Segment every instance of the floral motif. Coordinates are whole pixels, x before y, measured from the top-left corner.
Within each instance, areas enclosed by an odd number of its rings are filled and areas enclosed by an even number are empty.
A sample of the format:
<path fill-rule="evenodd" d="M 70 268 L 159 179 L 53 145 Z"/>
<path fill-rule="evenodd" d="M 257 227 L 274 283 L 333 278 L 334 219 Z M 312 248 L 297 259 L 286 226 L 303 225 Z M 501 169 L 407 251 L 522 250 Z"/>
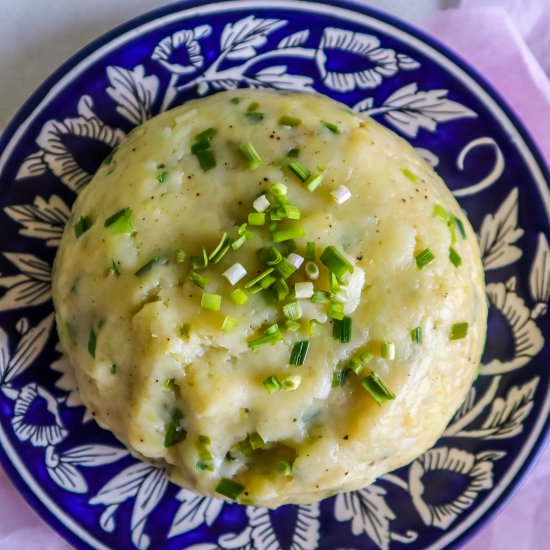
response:
<path fill-rule="evenodd" d="M 190 74 L 203 67 L 204 63 L 204 59 L 199 42 L 201 38 L 209 36 L 212 30 L 211 25 L 204 25 L 193 28 L 193 30 L 184 30 L 178 31 L 160 41 L 158 45 L 154 48 L 151 58 L 157 61 L 172 73 L 180 75 Z M 183 50 L 186 58 L 184 65 L 181 61 L 181 54 Z"/>
<path fill-rule="evenodd" d="M 17 436 L 22 441 L 30 441 L 34 447 L 44 447 L 57 444 L 65 438 L 68 433 L 59 415 L 57 401 L 49 392 L 35 383 L 31 383 L 24 387 L 17 398 L 12 419 L 12 425 Z M 41 414 L 36 414 L 35 408 L 39 408 Z"/>
<path fill-rule="evenodd" d="M 479 453 L 475 455 L 457 448 L 443 447 L 429 450 L 409 467 L 409 484 L 412 500 L 425 524 L 444 529 L 450 526 L 461 513 L 472 505 L 481 491 L 491 489 L 493 485 L 493 462 L 503 457 L 506 453 L 498 451 L 491 451 Z M 443 476 L 440 483 L 443 487 L 447 481 L 462 475 L 464 479 L 463 488 L 459 496 L 445 503 L 430 503 L 430 497 L 426 492 L 423 480 L 427 473 L 437 473 Z"/>
<path fill-rule="evenodd" d="M 362 90 L 375 88 L 382 83 L 383 78 L 394 76 L 401 69 L 417 69 L 420 65 L 409 57 L 402 54 L 398 55 L 394 50 L 380 47 L 380 40 L 374 36 L 337 28 L 329 27 L 324 30 L 315 58 L 318 69 L 325 85 L 330 89 L 340 92 L 349 92 L 358 88 Z M 345 71 L 332 68 L 329 57 L 331 51 L 346 52 L 353 55 L 347 63 L 339 58 L 338 69 L 343 65 L 351 70 Z M 357 70 L 357 56 L 363 63 L 364 67 Z"/>

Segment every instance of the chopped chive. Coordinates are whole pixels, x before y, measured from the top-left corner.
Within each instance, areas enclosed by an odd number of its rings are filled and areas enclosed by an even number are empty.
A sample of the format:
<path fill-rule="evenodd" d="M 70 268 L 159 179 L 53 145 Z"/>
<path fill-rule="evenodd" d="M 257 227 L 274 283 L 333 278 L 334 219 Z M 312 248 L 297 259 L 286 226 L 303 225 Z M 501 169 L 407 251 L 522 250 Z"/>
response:
<path fill-rule="evenodd" d="M 159 183 L 163 183 L 165 182 L 168 175 L 168 171 L 164 170 L 162 170 L 157 173 L 156 178 Z"/>
<path fill-rule="evenodd" d="M 296 268 L 287 258 L 283 258 L 281 262 L 277 263 L 275 267 L 276 271 L 280 274 L 283 279 L 288 279 L 292 274 L 296 272 Z"/>
<path fill-rule="evenodd" d="M 380 405 L 389 400 L 395 399 L 395 396 L 382 380 L 375 372 L 371 372 L 366 378 L 362 380 L 362 387 L 368 392 L 378 405 Z"/>
<path fill-rule="evenodd" d="M 313 295 L 311 298 L 311 302 L 317 304 L 326 304 L 330 302 L 330 292 L 315 290 Z"/>
<path fill-rule="evenodd" d="M 226 244 L 229 239 L 229 238 L 226 232 L 224 232 L 220 240 L 212 252 L 208 255 L 208 260 L 211 261 L 217 256 Z"/>
<path fill-rule="evenodd" d="M 334 320 L 342 320 L 344 317 L 344 304 L 331 300 L 328 307 L 327 312 L 327 316 Z"/>
<path fill-rule="evenodd" d="M 178 331 L 179 337 L 183 339 L 188 341 L 190 333 L 191 325 L 187 323 L 183 323 L 178 327 Z"/>
<path fill-rule="evenodd" d="M 252 287 L 259 283 L 260 281 L 269 275 L 274 271 L 274 268 L 268 268 L 256 277 L 245 284 L 245 288 L 247 289 Z"/>
<path fill-rule="evenodd" d="M 265 194 L 261 194 L 257 199 L 255 199 L 252 205 L 254 209 L 258 212 L 263 212 L 269 208 L 270 204 L 270 203 L 268 199 Z"/>
<path fill-rule="evenodd" d="M 90 332 L 88 342 L 88 351 L 90 355 L 94 358 L 95 358 L 96 354 L 96 346 L 97 340 L 95 331 L 92 329 Z"/>
<path fill-rule="evenodd" d="M 306 245 L 306 251 L 305 258 L 309 260 L 315 260 L 316 256 L 316 247 L 315 242 L 307 242 Z"/>
<path fill-rule="evenodd" d="M 298 220 L 301 218 L 301 211 L 299 207 L 295 205 L 286 204 L 281 206 L 277 207 L 275 212 L 279 220 L 289 219 Z"/>
<path fill-rule="evenodd" d="M 389 360 L 395 360 L 395 345 L 392 341 L 384 340 L 380 344 L 380 354 L 382 358 Z"/>
<path fill-rule="evenodd" d="M 291 466 L 288 462 L 284 460 L 279 460 L 276 465 L 276 469 L 278 473 L 284 476 L 288 476 L 292 475 L 292 470 Z"/>
<path fill-rule="evenodd" d="M 298 254 L 294 253 L 290 253 L 287 258 L 288 261 L 297 269 L 299 269 L 303 263 L 304 262 L 304 258 Z"/>
<path fill-rule="evenodd" d="M 183 249 L 177 249 L 176 252 L 176 262 L 181 263 L 182 263 L 186 260 L 187 256 L 187 254 L 185 250 Z"/>
<path fill-rule="evenodd" d="M 340 291 L 340 285 L 338 279 L 334 273 L 329 271 L 329 284 L 331 292 L 336 293 Z"/>
<path fill-rule="evenodd" d="M 201 300 L 201 308 L 206 310 L 213 311 L 219 311 L 221 306 L 221 296 L 217 294 L 207 293 L 203 293 Z"/>
<path fill-rule="evenodd" d="M 67 334 L 67 335 L 72 346 L 75 346 L 77 342 L 76 337 L 76 331 L 73 325 L 68 322 L 65 322 L 65 327 Z"/>
<path fill-rule="evenodd" d="M 291 391 L 292 391 L 298 388 L 301 383 L 301 376 L 297 375 L 290 375 L 292 376 L 287 376 L 282 379 L 281 382 L 284 390 Z"/>
<path fill-rule="evenodd" d="M 254 147 L 251 142 L 244 142 L 238 147 L 247 163 L 250 170 L 254 171 L 260 166 L 262 165 L 262 160 L 258 153 Z"/>
<path fill-rule="evenodd" d="M 222 478 L 215 487 L 215 491 L 219 494 L 225 496 L 230 499 L 236 501 L 240 495 L 244 490 L 244 486 L 239 483 L 227 478 Z"/>
<path fill-rule="evenodd" d="M 407 168 L 404 168 L 402 171 L 403 175 L 413 182 L 416 182 L 417 180 L 417 176 Z"/>
<path fill-rule="evenodd" d="M 256 252 L 261 262 L 267 265 L 274 266 L 278 264 L 283 260 L 283 256 L 279 249 L 273 245 L 268 247 L 264 247 L 260 249 Z"/>
<path fill-rule="evenodd" d="M 277 331 L 269 334 L 265 334 L 261 337 L 247 342 L 248 347 L 253 350 L 264 345 L 269 344 L 273 345 L 281 340 L 282 336 L 278 328 Z"/>
<path fill-rule="evenodd" d="M 204 171 L 208 171 L 216 166 L 216 161 L 211 145 L 211 140 L 218 131 L 214 128 L 208 128 L 195 136 L 195 141 L 191 148 L 191 152 L 196 156 L 200 167 Z"/>
<path fill-rule="evenodd" d="M 255 111 L 244 113 L 248 121 L 252 124 L 256 124 L 263 120 L 264 116 L 264 114 L 260 112 Z"/>
<path fill-rule="evenodd" d="M 90 217 L 88 216 L 84 216 L 86 217 L 81 217 L 79 221 L 74 225 L 74 230 L 76 238 L 78 238 L 84 233 L 89 230 L 92 225 L 92 221 Z"/>
<path fill-rule="evenodd" d="M 182 427 L 182 421 L 184 417 L 180 409 L 175 409 L 172 415 L 172 417 L 169 423 L 165 424 L 165 430 L 164 447 L 170 447 L 182 441 L 186 438 L 187 434 L 186 430 Z"/>
<path fill-rule="evenodd" d="M 300 149 L 298 148 L 293 148 L 288 151 L 286 156 L 289 158 L 299 158 L 300 153 Z"/>
<path fill-rule="evenodd" d="M 222 324 L 221 329 L 224 332 L 229 332 L 233 331 L 236 327 L 237 326 L 237 322 L 235 318 L 228 316 L 226 316 Z"/>
<path fill-rule="evenodd" d="M 277 298 L 279 302 L 283 300 L 290 294 L 290 290 L 285 280 L 280 278 L 276 280 L 274 284 L 274 288 L 277 294 Z"/>
<path fill-rule="evenodd" d="M 310 175 L 310 173 L 302 164 L 297 161 L 292 161 L 288 166 L 291 171 L 303 182 L 307 180 Z"/>
<path fill-rule="evenodd" d="M 210 141 L 217 133 L 217 129 L 211 127 L 207 129 L 194 136 L 194 140 L 196 144 L 197 143 L 205 141 Z"/>
<path fill-rule="evenodd" d="M 112 257 L 108 270 L 109 274 L 121 275 L 119 270 L 118 267 L 119 262 L 118 262 L 113 258 Z"/>
<path fill-rule="evenodd" d="M 370 361 L 374 356 L 374 355 L 371 351 L 367 350 L 360 355 L 359 358 L 362 364 L 364 365 Z"/>
<path fill-rule="evenodd" d="M 422 328 L 419 326 L 411 330 L 410 335 L 411 333 L 411 339 L 413 343 L 420 344 L 422 343 Z"/>
<path fill-rule="evenodd" d="M 334 274 L 339 281 L 342 281 L 347 274 L 351 274 L 354 270 L 353 266 L 346 258 L 346 257 L 333 246 L 327 246 L 320 257 L 321 262 L 327 267 L 330 272 Z"/>
<path fill-rule="evenodd" d="M 209 449 L 212 440 L 208 437 L 203 435 L 199 435 L 195 442 L 195 447 L 198 453 L 199 459 L 205 461 L 209 461 L 213 459 L 213 457 Z"/>
<path fill-rule="evenodd" d="M 324 172 L 320 172 L 320 173 L 310 176 L 304 183 L 307 189 L 311 192 L 313 192 L 322 182 L 324 178 Z"/>
<path fill-rule="evenodd" d="M 252 226 L 261 226 L 265 225 L 266 217 L 265 213 L 263 212 L 256 212 L 252 213 L 248 213 L 248 224 Z"/>
<path fill-rule="evenodd" d="M 348 316 L 344 316 L 341 320 L 339 319 L 333 319 L 333 331 L 332 333 L 333 339 L 338 340 L 342 343 L 349 343 L 351 340 L 352 318 Z"/>
<path fill-rule="evenodd" d="M 238 289 L 236 289 L 230 293 L 230 297 L 233 302 L 238 305 L 243 305 L 247 300 L 248 302 L 248 297 L 246 293 L 240 289 L 236 288 Z"/>
<path fill-rule="evenodd" d="M 302 340 L 304 341 L 299 341 L 294 344 L 290 354 L 289 365 L 300 366 L 305 362 L 305 360 L 308 352 L 310 348 L 310 340 Z"/>
<path fill-rule="evenodd" d="M 320 123 L 330 131 L 335 134 L 340 134 L 340 128 L 336 125 L 332 123 L 325 120 L 320 120 Z"/>
<path fill-rule="evenodd" d="M 276 375 L 272 375 L 265 379 L 264 379 L 262 383 L 269 393 L 272 394 L 282 389 L 282 384 L 278 377 Z"/>
<path fill-rule="evenodd" d="M 189 278 L 193 284 L 194 284 L 200 288 L 203 289 L 208 285 L 209 281 L 209 279 L 205 277 L 194 271 L 190 271 Z"/>
<path fill-rule="evenodd" d="M 416 264 L 419 269 L 423 269 L 435 260 L 435 256 L 433 254 L 430 249 L 426 248 L 421 252 L 415 255 Z"/>
<path fill-rule="evenodd" d="M 348 369 L 342 369 L 335 371 L 333 374 L 331 386 L 334 388 L 344 386 L 345 382 L 346 382 L 350 372 Z"/>
<path fill-rule="evenodd" d="M 302 315 L 302 311 L 300 303 L 298 300 L 292 300 L 287 304 L 283 306 L 283 313 L 286 318 L 292 320 L 296 320 L 300 319 Z"/>
<path fill-rule="evenodd" d="M 334 201 L 338 204 L 342 204 L 348 200 L 353 196 L 350 191 L 345 185 L 341 185 L 330 193 Z"/>
<path fill-rule="evenodd" d="M 296 332 L 300 327 L 301 326 L 299 322 L 288 319 L 286 319 L 285 322 L 285 328 L 290 332 Z"/>
<path fill-rule="evenodd" d="M 311 319 L 309 322 L 308 334 L 311 336 L 314 334 L 315 327 L 319 325 L 323 325 L 324 323 L 316 319 Z"/>
<path fill-rule="evenodd" d="M 440 204 L 436 204 L 434 207 L 434 216 L 439 219 L 446 223 L 448 222 L 449 218 L 447 211 Z"/>
<path fill-rule="evenodd" d="M 210 148 L 200 151 L 195 154 L 199 163 L 200 168 L 204 171 L 207 171 L 213 168 L 217 165 L 212 149 Z"/>
<path fill-rule="evenodd" d="M 294 284 L 294 290 L 296 298 L 301 299 L 308 299 L 312 297 L 314 292 L 314 288 L 312 282 L 299 282 Z"/>
<path fill-rule="evenodd" d="M 277 323 L 275 323 L 271 325 L 264 331 L 265 336 L 266 335 L 270 335 L 275 334 L 279 332 L 279 328 Z"/>
<path fill-rule="evenodd" d="M 240 237 L 231 243 L 231 248 L 234 250 L 236 250 L 242 247 L 242 246 L 246 241 L 247 240 L 245 235 L 241 235 Z"/>
<path fill-rule="evenodd" d="M 461 257 L 455 249 L 451 246 L 449 250 L 449 258 L 452 264 L 456 267 L 460 267 L 462 263 L 462 259 Z"/>
<path fill-rule="evenodd" d="M 469 326 L 467 322 L 457 323 L 452 325 L 450 335 L 450 340 L 454 340 L 463 339 L 467 334 L 468 330 L 468 326 Z"/>
<path fill-rule="evenodd" d="M 453 217 L 453 221 L 462 239 L 464 240 L 468 237 L 467 236 L 463 223 L 458 217 L 454 216 Z"/>
<path fill-rule="evenodd" d="M 353 358 L 347 363 L 345 368 L 357 375 L 359 375 L 363 369 L 363 366 L 360 360 L 356 358 Z"/>
<path fill-rule="evenodd" d="M 257 111 L 257 110 L 260 106 L 259 102 L 251 102 L 247 108 L 247 112 Z"/>
<path fill-rule="evenodd" d="M 299 118 L 294 117 L 292 116 L 284 115 L 280 117 L 278 121 L 279 125 L 291 127 L 297 127 L 301 125 L 303 121 Z"/>
<path fill-rule="evenodd" d="M 203 246 L 202 251 L 202 255 L 200 256 L 192 256 L 191 259 L 191 264 L 193 269 L 196 270 L 200 270 L 205 269 L 208 265 L 209 260 L 208 255 L 205 248 Z"/>
<path fill-rule="evenodd" d="M 273 241 L 276 243 L 286 241 L 304 236 L 305 234 L 304 228 L 301 226 L 295 226 L 290 228 L 280 230 L 276 230 L 273 234 Z"/>
<path fill-rule="evenodd" d="M 163 389 L 167 390 L 168 391 L 172 391 L 175 387 L 175 379 L 173 378 L 169 378 L 171 379 L 166 379 L 163 384 Z"/>
<path fill-rule="evenodd" d="M 116 212 L 105 220 L 104 225 L 106 227 L 110 227 L 112 232 L 116 234 L 128 233 L 132 233 L 134 230 L 132 219 L 132 211 L 128 206 Z"/>
<path fill-rule="evenodd" d="M 116 364 L 112 364 L 110 370 L 110 374 L 114 375 L 115 373 L 116 375 L 117 370 L 117 366 Z"/>
<path fill-rule="evenodd" d="M 319 268 L 316 263 L 312 261 L 308 261 L 305 265 L 305 269 L 306 277 L 311 280 L 317 280 L 319 276 Z"/>
<path fill-rule="evenodd" d="M 143 276 L 153 269 L 152 268 L 158 265 L 165 265 L 168 263 L 168 259 L 164 256 L 161 255 L 153 257 L 136 271 L 134 275 L 139 277 Z"/>
<path fill-rule="evenodd" d="M 270 187 L 270 192 L 276 197 L 286 196 L 288 191 L 288 187 L 284 184 L 279 182 L 274 184 Z"/>

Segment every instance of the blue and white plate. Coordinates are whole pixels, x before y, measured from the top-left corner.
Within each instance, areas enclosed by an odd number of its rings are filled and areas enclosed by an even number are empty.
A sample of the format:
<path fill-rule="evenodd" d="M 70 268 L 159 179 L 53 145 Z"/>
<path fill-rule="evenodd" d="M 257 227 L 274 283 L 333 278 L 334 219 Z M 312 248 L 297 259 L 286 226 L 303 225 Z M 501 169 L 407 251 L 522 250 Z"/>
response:
<path fill-rule="evenodd" d="M 20 111 L 2 137 L 0 164 L 0 456 L 9 476 L 46 521 L 78 548 L 231 550 L 444 548 L 462 541 L 503 503 L 531 464 L 548 428 L 550 405 L 550 343 L 550 314 L 546 313 L 550 296 L 550 197 L 547 174 L 529 138 L 506 107 L 470 69 L 434 42 L 404 25 L 350 2 L 327 0 L 313 2 L 245 0 L 206 4 L 187 2 L 155 11 L 106 35 L 75 56 L 42 85 Z M 368 114 L 411 141 L 453 189 L 477 231 L 486 273 L 490 316 L 487 346 L 478 380 L 437 445 L 408 466 L 386 476 L 365 489 L 306 506 L 286 506 L 275 511 L 237 505 L 201 497 L 168 483 L 163 471 L 137 461 L 107 432 L 100 429 L 81 405 L 72 374 L 57 345 L 50 293 L 51 264 L 74 197 L 89 181 L 103 158 L 132 128 L 158 112 L 193 98 L 236 87 L 260 87 L 321 92 Z"/>

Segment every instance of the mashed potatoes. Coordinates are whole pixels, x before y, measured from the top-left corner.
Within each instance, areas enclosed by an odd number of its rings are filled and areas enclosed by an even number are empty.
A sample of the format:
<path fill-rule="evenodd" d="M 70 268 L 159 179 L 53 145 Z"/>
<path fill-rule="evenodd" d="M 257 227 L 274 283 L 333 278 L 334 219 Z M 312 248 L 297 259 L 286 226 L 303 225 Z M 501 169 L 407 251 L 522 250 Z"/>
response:
<path fill-rule="evenodd" d="M 372 120 L 357 115 L 344 106 L 321 96 L 239 90 L 188 103 L 158 116 L 133 131 L 106 161 L 76 202 L 55 262 L 53 294 L 61 343 L 75 370 L 82 398 L 99 423 L 110 430 L 135 453 L 164 467 L 175 482 L 204 494 L 270 507 L 316 501 L 337 492 L 363 487 L 385 473 L 413 460 L 434 443 L 463 399 L 475 375 L 485 338 L 486 316 L 482 268 L 475 237 L 463 213 L 440 178 L 415 153 L 407 143 Z"/>

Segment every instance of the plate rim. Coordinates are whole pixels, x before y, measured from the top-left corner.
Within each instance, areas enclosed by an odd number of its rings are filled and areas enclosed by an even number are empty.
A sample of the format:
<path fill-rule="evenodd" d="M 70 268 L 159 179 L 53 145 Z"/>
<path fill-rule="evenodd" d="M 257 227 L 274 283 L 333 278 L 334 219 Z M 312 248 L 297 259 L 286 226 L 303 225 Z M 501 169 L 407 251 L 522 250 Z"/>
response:
<path fill-rule="evenodd" d="M 157 7 L 127 21 L 100 35 L 73 54 L 36 87 L 11 118 L 0 135 L 0 175 L 11 152 L 8 148 L 21 126 L 44 101 L 45 107 L 50 90 L 81 63 L 100 49 L 124 35 L 157 19 L 202 7 L 210 7 L 232 4 L 237 9 L 252 5 L 257 10 L 306 8 L 320 5 L 334 7 L 366 16 L 388 25 L 426 45 L 454 65 L 481 88 L 494 103 L 523 141 L 527 151 L 533 156 L 534 165 L 546 185 L 546 189 L 539 189 L 550 225 L 550 200 L 544 201 L 544 191 L 550 194 L 550 168 L 529 130 L 507 102 L 490 82 L 459 54 L 425 31 L 406 21 L 356 0 L 294 0 L 279 0 L 273 5 L 264 4 L 257 0 L 178 0 L 163 6 Z M 455 529 L 451 529 L 429 547 L 433 549 L 447 547 L 444 543 L 460 548 L 474 537 L 489 522 L 498 516 L 522 487 L 530 473 L 536 465 L 550 439 L 550 410 L 545 420 L 541 423 L 540 430 L 518 469 L 502 491 L 481 515 L 450 541 L 444 541 Z M 107 548 L 87 530 L 77 524 L 77 531 L 87 537 L 80 536 L 46 505 L 26 480 L 30 473 L 18 471 L 10 456 L 14 449 L 7 450 L 3 443 L 6 436 L 0 424 L 0 463 L 9 481 L 27 503 L 54 532 L 78 548 Z M 504 132 L 506 128 L 502 120 L 496 120 Z M 547 394 L 546 402 L 550 401 L 550 394 Z M 49 338 L 54 337 L 55 328 Z M 91 536 L 93 541 L 85 540 Z M 519 454 L 514 462 L 521 458 Z"/>

